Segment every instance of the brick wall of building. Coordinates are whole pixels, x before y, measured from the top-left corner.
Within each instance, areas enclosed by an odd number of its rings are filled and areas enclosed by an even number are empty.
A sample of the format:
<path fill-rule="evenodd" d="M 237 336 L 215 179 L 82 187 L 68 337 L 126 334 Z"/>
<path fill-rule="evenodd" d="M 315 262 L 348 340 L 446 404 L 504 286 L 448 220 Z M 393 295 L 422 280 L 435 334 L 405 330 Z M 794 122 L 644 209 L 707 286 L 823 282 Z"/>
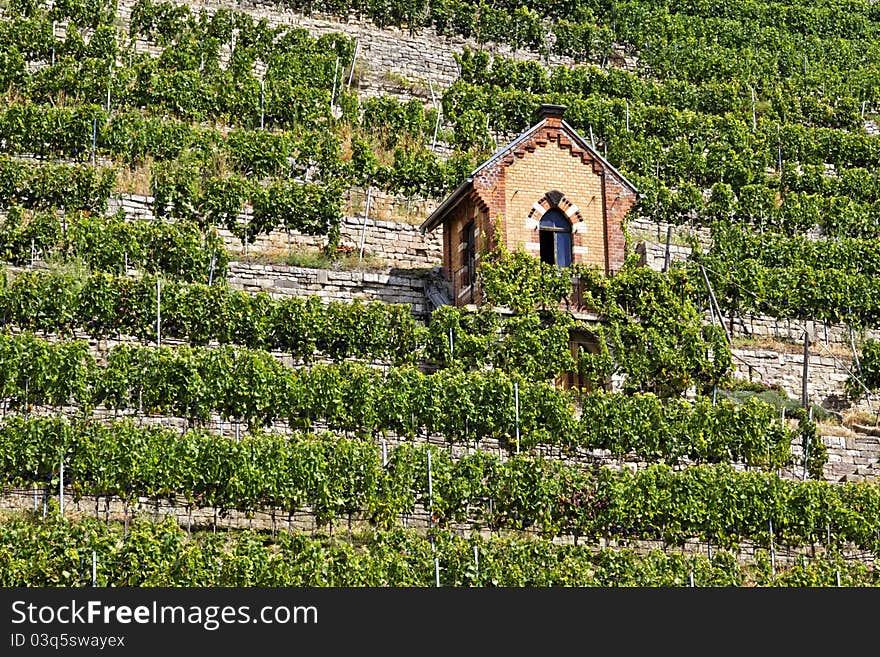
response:
<path fill-rule="evenodd" d="M 456 210 L 449 220 L 445 229 L 452 236 L 448 246 L 448 259 L 444 264 L 452 282 L 456 305 L 473 303 L 477 302 L 481 296 L 478 286 L 468 284 L 468 278 L 465 243 L 466 239 L 465 229 L 472 220 L 475 226 L 475 265 L 479 264 L 480 252 L 488 247 L 486 225 L 488 215 L 475 199 L 466 199 L 460 203 Z"/>
<path fill-rule="evenodd" d="M 543 146 L 537 146 L 534 150 L 514 159 L 505 171 L 505 207 L 503 211 L 506 228 L 506 247 L 511 251 L 522 248 L 538 257 L 540 250 L 538 229 L 527 224 L 531 210 L 547 193 L 555 190 L 561 192 L 566 200 L 576 207 L 576 211 L 585 223 L 585 228 L 573 234 L 574 261 L 605 269 L 605 229 L 602 203 L 603 195 L 602 176 L 569 149 L 560 147 L 559 139 L 545 141 Z"/>
<path fill-rule="evenodd" d="M 542 215 L 552 207 L 558 207 L 572 222 L 573 261 L 608 272 L 617 271 L 624 263 L 626 242 L 623 224 L 625 216 L 637 199 L 636 193 L 611 169 L 582 144 L 557 115 L 547 115 L 542 125 L 474 174 L 471 197 L 459 202 L 444 221 L 444 266 L 447 278 L 452 282 L 456 305 L 478 302 L 480 295 L 471 293 L 460 280 L 465 269 L 464 227 L 476 217 L 478 229 L 478 251 L 502 244 L 509 251 L 523 250 L 540 258 L 540 236 L 538 224 Z"/>
<path fill-rule="evenodd" d="M 637 193 L 611 176 L 605 176 L 604 192 L 605 196 L 606 250 L 607 272 L 612 273 L 617 271 L 623 266 L 626 255 L 626 238 L 622 227 L 627 213 L 637 200 Z"/>

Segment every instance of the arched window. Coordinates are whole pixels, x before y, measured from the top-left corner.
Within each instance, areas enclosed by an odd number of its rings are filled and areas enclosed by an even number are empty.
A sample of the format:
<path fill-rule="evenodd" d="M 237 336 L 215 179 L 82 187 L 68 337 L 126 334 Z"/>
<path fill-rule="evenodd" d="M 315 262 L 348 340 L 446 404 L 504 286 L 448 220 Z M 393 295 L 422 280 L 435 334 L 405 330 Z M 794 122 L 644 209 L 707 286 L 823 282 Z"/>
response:
<path fill-rule="evenodd" d="M 540 238 L 540 259 L 544 262 L 562 267 L 569 267 L 572 263 L 572 227 L 569 220 L 562 211 L 557 208 L 552 208 L 543 214 L 540 220 L 539 228 Z"/>

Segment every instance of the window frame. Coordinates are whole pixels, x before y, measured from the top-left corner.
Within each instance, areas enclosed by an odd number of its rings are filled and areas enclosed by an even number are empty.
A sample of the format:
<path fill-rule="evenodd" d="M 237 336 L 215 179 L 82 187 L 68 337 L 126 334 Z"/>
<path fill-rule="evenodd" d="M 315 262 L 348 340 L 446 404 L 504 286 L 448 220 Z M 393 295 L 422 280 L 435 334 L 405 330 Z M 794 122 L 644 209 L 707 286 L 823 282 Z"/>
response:
<path fill-rule="evenodd" d="M 558 207 L 554 207 L 547 210 L 541 217 L 538 224 L 539 238 L 539 244 L 543 245 L 543 235 L 547 233 L 552 235 L 553 243 L 553 262 L 548 264 L 561 267 L 571 267 L 574 263 L 574 249 L 573 228 L 569 218 Z M 568 236 L 568 264 L 559 265 L 559 234 L 563 234 Z M 545 220 L 552 220 L 547 215 L 551 215 L 553 219 L 557 218 L 565 225 L 544 225 Z M 543 248 L 539 251 L 541 262 L 547 262 L 543 256 Z"/>
<path fill-rule="evenodd" d="M 471 287 L 475 284 L 476 252 L 476 222 L 472 219 L 464 226 L 463 233 L 464 237 L 463 241 L 465 245 L 463 261 L 463 269 L 465 269 L 465 275 L 463 278 L 463 287 Z"/>

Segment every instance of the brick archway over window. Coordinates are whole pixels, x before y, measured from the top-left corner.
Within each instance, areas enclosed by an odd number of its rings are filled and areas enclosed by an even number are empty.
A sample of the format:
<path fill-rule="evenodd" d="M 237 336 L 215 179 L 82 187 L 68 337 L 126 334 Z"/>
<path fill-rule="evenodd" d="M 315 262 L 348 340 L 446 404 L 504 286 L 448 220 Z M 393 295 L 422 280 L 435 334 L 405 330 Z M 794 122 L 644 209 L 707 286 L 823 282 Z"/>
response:
<path fill-rule="evenodd" d="M 531 230 L 535 229 L 539 224 L 542 216 L 548 211 L 553 208 L 557 208 L 572 222 L 572 233 L 579 233 L 580 224 L 584 221 L 578 206 L 567 199 L 561 191 L 553 190 L 548 192 L 537 201 L 533 205 L 526 220 L 527 227 Z"/>

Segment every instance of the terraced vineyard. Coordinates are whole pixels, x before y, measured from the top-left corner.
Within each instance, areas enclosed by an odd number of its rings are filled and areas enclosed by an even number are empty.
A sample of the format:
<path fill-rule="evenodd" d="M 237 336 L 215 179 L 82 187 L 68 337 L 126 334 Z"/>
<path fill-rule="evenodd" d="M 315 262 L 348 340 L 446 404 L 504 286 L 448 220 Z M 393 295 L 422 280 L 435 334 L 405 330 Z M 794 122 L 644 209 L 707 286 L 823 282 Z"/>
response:
<path fill-rule="evenodd" d="M 880 545 L 880 344 L 878 294 L 880 220 L 880 9 L 868 2 L 594 0 L 581 3 L 339 0 L 302 3 L 5 0 L 0 15 L 0 323 L 0 583 L 4 586 L 877 586 Z M 430 304 L 427 292 L 443 255 L 437 236 L 413 229 L 486 158 L 531 125 L 543 104 L 565 105 L 567 121 L 640 189 L 640 201 L 627 216 L 628 259 L 610 278 L 579 264 L 565 270 L 498 248 L 480 258 L 485 303 L 475 308 Z M 569 336 L 589 332 L 597 349 L 572 350 Z M 566 310 L 575 276 L 586 313 Z"/>

